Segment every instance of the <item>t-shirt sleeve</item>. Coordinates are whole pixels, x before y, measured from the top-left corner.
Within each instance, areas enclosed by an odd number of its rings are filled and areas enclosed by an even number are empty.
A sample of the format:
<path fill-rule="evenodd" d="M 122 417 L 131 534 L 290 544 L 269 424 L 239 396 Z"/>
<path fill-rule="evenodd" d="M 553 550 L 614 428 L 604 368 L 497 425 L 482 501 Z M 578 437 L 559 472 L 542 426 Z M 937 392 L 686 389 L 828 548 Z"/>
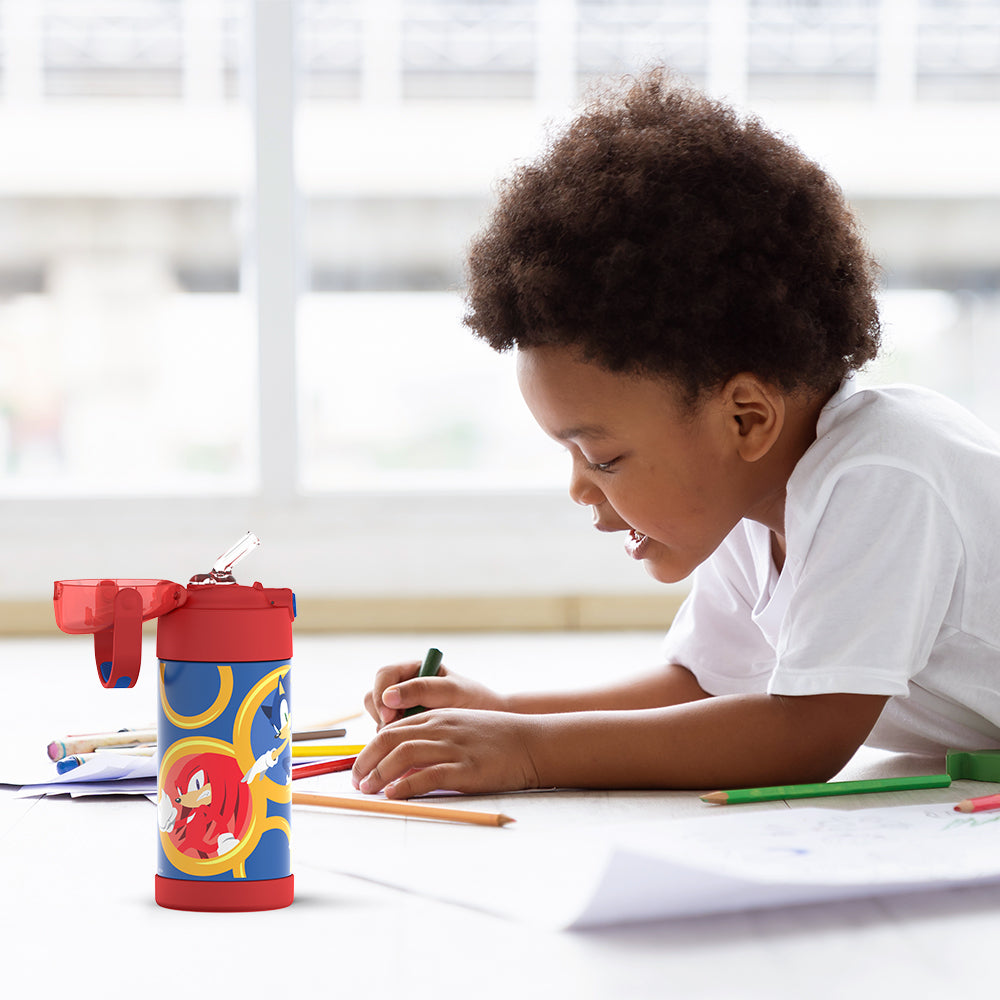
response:
<path fill-rule="evenodd" d="M 803 534 L 812 538 L 807 550 L 784 567 L 793 575 L 795 587 L 783 619 L 776 646 L 776 665 L 767 689 L 773 694 L 800 695 L 839 692 L 906 696 L 909 680 L 925 666 L 954 602 L 960 601 L 964 552 L 961 534 L 942 497 L 921 477 L 910 470 L 879 465 L 859 465 L 840 473 L 812 527 L 807 525 Z"/>
<path fill-rule="evenodd" d="M 692 672 L 704 690 L 712 695 L 763 692 L 774 665 L 774 652 L 752 619 L 755 592 L 753 559 L 744 526 L 739 524 L 711 557 L 694 572 L 690 592 L 675 617 L 662 646 L 667 662 L 680 664 Z"/>

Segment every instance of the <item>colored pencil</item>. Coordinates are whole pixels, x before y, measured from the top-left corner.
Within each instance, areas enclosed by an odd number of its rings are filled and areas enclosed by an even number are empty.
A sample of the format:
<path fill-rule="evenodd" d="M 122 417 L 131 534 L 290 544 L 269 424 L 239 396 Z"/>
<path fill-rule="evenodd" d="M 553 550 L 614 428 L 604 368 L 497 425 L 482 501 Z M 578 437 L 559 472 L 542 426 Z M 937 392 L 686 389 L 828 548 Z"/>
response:
<path fill-rule="evenodd" d="M 442 658 L 442 652 L 432 646 L 427 652 L 419 670 L 417 676 L 420 677 L 429 677 L 436 676 L 439 670 Z M 406 709 L 403 713 L 403 717 L 409 717 L 427 711 L 424 706 L 417 705 Z"/>
<path fill-rule="evenodd" d="M 1000 794 L 993 794 L 985 796 L 966 799 L 961 801 L 954 807 L 956 811 L 967 813 L 996 809 L 1000 809 Z"/>
<path fill-rule="evenodd" d="M 343 738 L 346 734 L 346 728 L 328 728 L 326 729 L 319 729 L 293 732 L 292 737 L 293 742 L 312 740 Z"/>
<path fill-rule="evenodd" d="M 322 774 L 350 770 L 357 758 L 354 756 L 335 760 L 316 762 L 293 766 L 291 776 L 293 780 Z"/>
<path fill-rule="evenodd" d="M 89 753 L 66 756 L 55 762 L 57 773 L 61 775 L 71 771 L 88 761 L 110 754 L 115 754 L 123 756 L 154 756 L 156 752 L 155 746 L 143 746 L 139 747 L 102 747 L 93 752 Z"/>
<path fill-rule="evenodd" d="M 55 762 L 57 773 L 61 775 L 69 772 L 82 765 L 87 760 L 92 758 L 94 754 L 87 754 L 85 755 L 74 755 L 65 757 Z"/>
<path fill-rule="evenodd" d="M 719 791 L 700 796 L 702 801 L 717 804 L 736 804 L 762 801 L 876 792 L 888 792 L 918 789 L 949 787 L 952 778 L 947 774 L 932 775 L 792 785 Z"/>
<path fill-rule="evenodd" d="M 77 736 L 68 736 L 61 740 L 52 741 L 48 746 L 47 751 L 49 758 L 55 762 L 67 756 L 93 752 L 100 747 L 123 747 L 156 742 L 157 734 L 155 729 L 124 729 L 117 732 L 99 733 Z"/>
<path fill-rule="evenodd" d="M 91 753 L 99 749 L 131 747 L 142 745 L 155 745 L 157 740 L 157 728 L 135 728 L 116 731 L 85 734 L 71 734 L 50 743 L 47 748 L 48 757 L 55 762 L 69 756 Z M 327 728 L 293 733 L 292 741 L 339 738 L 346 735 L 346 729 L 340 728 L 335 729 Z"/>
<path fill-rule="evenodd" d="M 344 744 L 332 745 L 317 744 L 313 745 L 292 745 L 291 751 L 292 758 L 340 756 L 357 755 L 364 749 L 365 744 Z"/>
<path fill-rule="evenodd" d="M 511 817 L 501 814 L 478 812 L 460 809 L 421 805 L 406 801 L 372 798 L 362 798 L 316 795 L 310 793 L 292 792 L 292 803 L 298 805 L 308 805 L 384 814 L 412 818 L 431 819 L 486 826 L 503 826 L 514 821 Z"/>

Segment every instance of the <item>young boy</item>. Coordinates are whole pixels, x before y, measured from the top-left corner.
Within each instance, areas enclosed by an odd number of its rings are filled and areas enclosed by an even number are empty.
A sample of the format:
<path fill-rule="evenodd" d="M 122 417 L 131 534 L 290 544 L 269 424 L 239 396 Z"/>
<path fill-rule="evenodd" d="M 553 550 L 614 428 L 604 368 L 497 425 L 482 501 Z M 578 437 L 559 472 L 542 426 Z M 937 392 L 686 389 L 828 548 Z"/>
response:
<path fill-rule="evenodd" d="M 827 780 L 863 744 L 918 753 L 1000 746 L 1000 597 L 992 572 L 1000 563 L 1000 442 L 964 410 L 933 393 L 906 387 L 855 391 L 848 377 L 878 353 L 875 270 L 838 188 L 797 148 L 657 71 L 596 98 L 535 163 L 520 167 L 502 190 L 494 215 L 470 251 L 467 325 L 498 350 L 516 349 L 521 394 L 543 430 L 566 447 L 572 457 L 571 498 L 592 508 L 596 529 L 625 532 L 625 550 L 661 582 L 693 577 L 692 590 L 668 633 L 664 667 L 599 691 L 501 696 L 449 670 L 418 680 L 416 662 L 381 669 L 365 702 L 380 731 L 356 762 L 353 779 L 363 791 L 405 797 L 436 789 L 483 792 L 539 787 L 723 788 Z M 403 709 L 420 703 L 431 710 L 405 719 Z"/>

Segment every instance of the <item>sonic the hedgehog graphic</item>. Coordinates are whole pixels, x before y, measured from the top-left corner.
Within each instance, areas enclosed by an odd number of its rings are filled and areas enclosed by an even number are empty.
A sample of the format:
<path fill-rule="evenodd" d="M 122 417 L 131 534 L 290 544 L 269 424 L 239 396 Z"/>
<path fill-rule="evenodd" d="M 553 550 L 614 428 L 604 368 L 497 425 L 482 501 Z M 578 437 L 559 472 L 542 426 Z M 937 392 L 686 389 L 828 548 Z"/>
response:
<path fill-rule="evenodd" d="M 278 678 L 278 683 L 273 693 L 261 706 L 260 710 L 268 720 L 273 731 L 273 739 L 274 745 L 257 758 L 242 780 L 249 785 L 265 771 L 275 766 L 280 760 L 282 769 L 277 778 L 271 777 L 280 784 L 288 784 L 291 780 L 291 755 L 282 753 L 291 738 L 291 726 L 289 700 L 286 684 L 287 674 Z"/>

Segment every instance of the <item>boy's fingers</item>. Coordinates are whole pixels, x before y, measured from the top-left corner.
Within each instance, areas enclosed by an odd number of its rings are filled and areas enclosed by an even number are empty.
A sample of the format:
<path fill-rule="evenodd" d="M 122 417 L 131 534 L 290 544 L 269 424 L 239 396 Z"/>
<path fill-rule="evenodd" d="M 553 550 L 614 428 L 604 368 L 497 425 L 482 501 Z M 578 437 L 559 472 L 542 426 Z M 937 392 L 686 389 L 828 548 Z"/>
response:
<path fill-rule="evenodd" d="M 407 772 L 401 777 L 387 784 L 383 790 L 387 798 L 404 799 L 426 794 L 438 790 L 447 790 L 455 788 L 450 782 L 456 765 L 438 764 Z"/>
<path fill-rule="evenodd" d="M 398 781 L 410 771 L 440 763 L 442 749 L 440 744 L 426 740 L 407 740 L 399 743 L 393 749 L 383 750 L 376 745 L 381 739 L 381 734 L 363 752 L 355 763 L 352 776 L 356 779 L 357 786 L 362 792 L 371 793 L 382 791 L 388 784 Z M 397 742 L 393 739 L 384 741 L 390 745 Z M 374 749 L 374 759 L 367 754 Z"/>
<path fill-rule="evenodd" d="M 393 686 L 386 689 L 382 694 L 382 702 L 384 706 L 395 709 L 406 707 L 403 703 L 402 698 L 402 694 L 398 686 Z"/>
<path fill-rule="evenodd" d="M 382 704 L 397 711 L 419 705 L 427 707 L 445 707 L 453 704 L 454 696 L 451 686 L 446 683 L 443 677 L 434 678 L 415 678 L 386 688 L 382 693 Z"/>
<path fill-rule="evenodd" d="M 400 716 L 397 710 L 419 702 L 403 703 L 396 692 L 400 683 L 404 683 L 418 671 L 420 666 L 420 661 L 411 661 L 382 668 L 377 672 L 372 691 L 372 706 L 368 711 L 380 725 L 386 725 L 396 720 Z M 393 692 L 387 700 L 386 696 L 389 691 Z"/>
<path fill-rule="evenodd" d="M 373 775 L 371 783 L 377 785 L 376 792 L 382 786 L 378 784 L 386 772 L 384 763 L 399 741 L 394 730 L 382 728 L 377 734 L 358 755 L 352 770 L 352 783 L 359 789 L 363 780 Z M 390 777 L 399 777 L 398 773 Z M 386 781 L 391 779 L 386 777 Z"/>
<path fill-rule="evenodd" d="M 395 720 L 398 713 L 388 710 L 377 701 L 375 695 L 371 692 L 366 692 L 363 699 L 363 703 L 365 708 L 368 713 L 378 725 L 379 728 Z"/>
<path fill-rule="evenodd" d="M 381 691 L 390 686 L 401 681 L 415 676 L 420 667 L 420 661 L 408 661 L 408 662 L 396 664 L 382 668 L 377 671 L 373 687 L 376 692 Z"/>

